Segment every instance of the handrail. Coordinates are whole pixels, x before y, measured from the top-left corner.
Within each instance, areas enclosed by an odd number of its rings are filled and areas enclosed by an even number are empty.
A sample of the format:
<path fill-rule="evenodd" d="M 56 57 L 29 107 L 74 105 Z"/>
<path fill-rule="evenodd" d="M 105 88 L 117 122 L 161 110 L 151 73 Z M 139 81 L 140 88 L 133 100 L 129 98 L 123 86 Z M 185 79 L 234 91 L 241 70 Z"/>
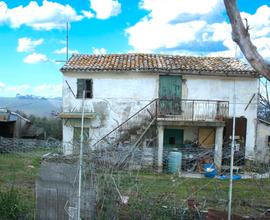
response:
<path fill-rule="evenodd" d="M 103 139 L 107 137 L 112 133 L 119 128 L 124 124 L 130 120 L 139 113 L 145 109 L 154 102 L 158 100 L 158 98 L 153 99 L 150 103 L 149 103 L 142 108 L 136 112 L 131 116 L 119 125 L 116 127 L 111 131 L 104 136 L 94 144 L 92 145 L 93 147 L 103 140 Z"/>

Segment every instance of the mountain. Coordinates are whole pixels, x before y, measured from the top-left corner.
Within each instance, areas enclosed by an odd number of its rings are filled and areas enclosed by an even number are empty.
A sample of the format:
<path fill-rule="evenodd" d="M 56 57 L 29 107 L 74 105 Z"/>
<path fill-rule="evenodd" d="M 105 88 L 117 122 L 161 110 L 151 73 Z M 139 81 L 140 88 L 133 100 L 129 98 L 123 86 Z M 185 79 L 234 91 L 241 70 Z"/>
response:
<path fill-rule="evenodd" d="M 61 111 L 62 99 L 61 97 L 53 98 L 46 98 L 37 96 L 29 95 L 21 95 L 17 94 L 16 97 L 0 97 L 0 108 L 6 108 L 13 111 L 19 110 L 19 111 L 23 112 L 28 115 L 33 115 L 41 117 L 54 117 L 56 113 Z"/>

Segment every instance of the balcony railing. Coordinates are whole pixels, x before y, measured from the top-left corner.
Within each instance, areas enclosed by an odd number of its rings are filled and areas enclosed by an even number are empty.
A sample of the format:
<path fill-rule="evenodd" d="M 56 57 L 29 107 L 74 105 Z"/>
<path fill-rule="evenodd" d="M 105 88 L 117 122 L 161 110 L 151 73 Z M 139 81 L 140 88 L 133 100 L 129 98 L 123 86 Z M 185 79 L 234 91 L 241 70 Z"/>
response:
<path fill-rule="evenodd" d="M 158 106 L 157 110 L 158 118 L 168 118 L 172 117 L 178 120 L 189 121 L 222 121 L 228 116 L 229 112 L 229 102 L 225 101 L 211 100 L 192 100 L 175 98 L 173 99 L 158 99 Z"/>

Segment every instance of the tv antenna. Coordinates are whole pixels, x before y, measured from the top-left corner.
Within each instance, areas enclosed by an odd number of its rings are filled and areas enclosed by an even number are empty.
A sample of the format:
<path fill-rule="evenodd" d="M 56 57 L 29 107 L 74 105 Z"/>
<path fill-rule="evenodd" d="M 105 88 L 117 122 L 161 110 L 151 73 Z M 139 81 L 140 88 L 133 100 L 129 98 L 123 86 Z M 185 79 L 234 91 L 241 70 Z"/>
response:
<path fill-rule="evenodd" d="M 67 21 L 66 24 L 66 60 L 57 60 L 54 62 L 67 62 L 69 58 L 69 21 Z"/>
<path fill-rule="evenodd" d="M 69 57 L 69 21 L 67 21 L 66 24 L 66 61 L 68 61 Z"/>

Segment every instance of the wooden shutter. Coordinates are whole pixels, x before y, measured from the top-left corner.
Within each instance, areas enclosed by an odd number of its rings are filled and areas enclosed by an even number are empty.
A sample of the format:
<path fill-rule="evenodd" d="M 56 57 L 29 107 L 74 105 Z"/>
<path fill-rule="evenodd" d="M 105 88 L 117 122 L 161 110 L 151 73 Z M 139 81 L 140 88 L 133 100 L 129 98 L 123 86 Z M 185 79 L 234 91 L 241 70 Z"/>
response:
<path fill-rule="evenodd" d="M 85 80 L 83 79 L 77 79 L 77 98 L 82 98 L 83 96 L 83 91 L 85 84 Z"/>

